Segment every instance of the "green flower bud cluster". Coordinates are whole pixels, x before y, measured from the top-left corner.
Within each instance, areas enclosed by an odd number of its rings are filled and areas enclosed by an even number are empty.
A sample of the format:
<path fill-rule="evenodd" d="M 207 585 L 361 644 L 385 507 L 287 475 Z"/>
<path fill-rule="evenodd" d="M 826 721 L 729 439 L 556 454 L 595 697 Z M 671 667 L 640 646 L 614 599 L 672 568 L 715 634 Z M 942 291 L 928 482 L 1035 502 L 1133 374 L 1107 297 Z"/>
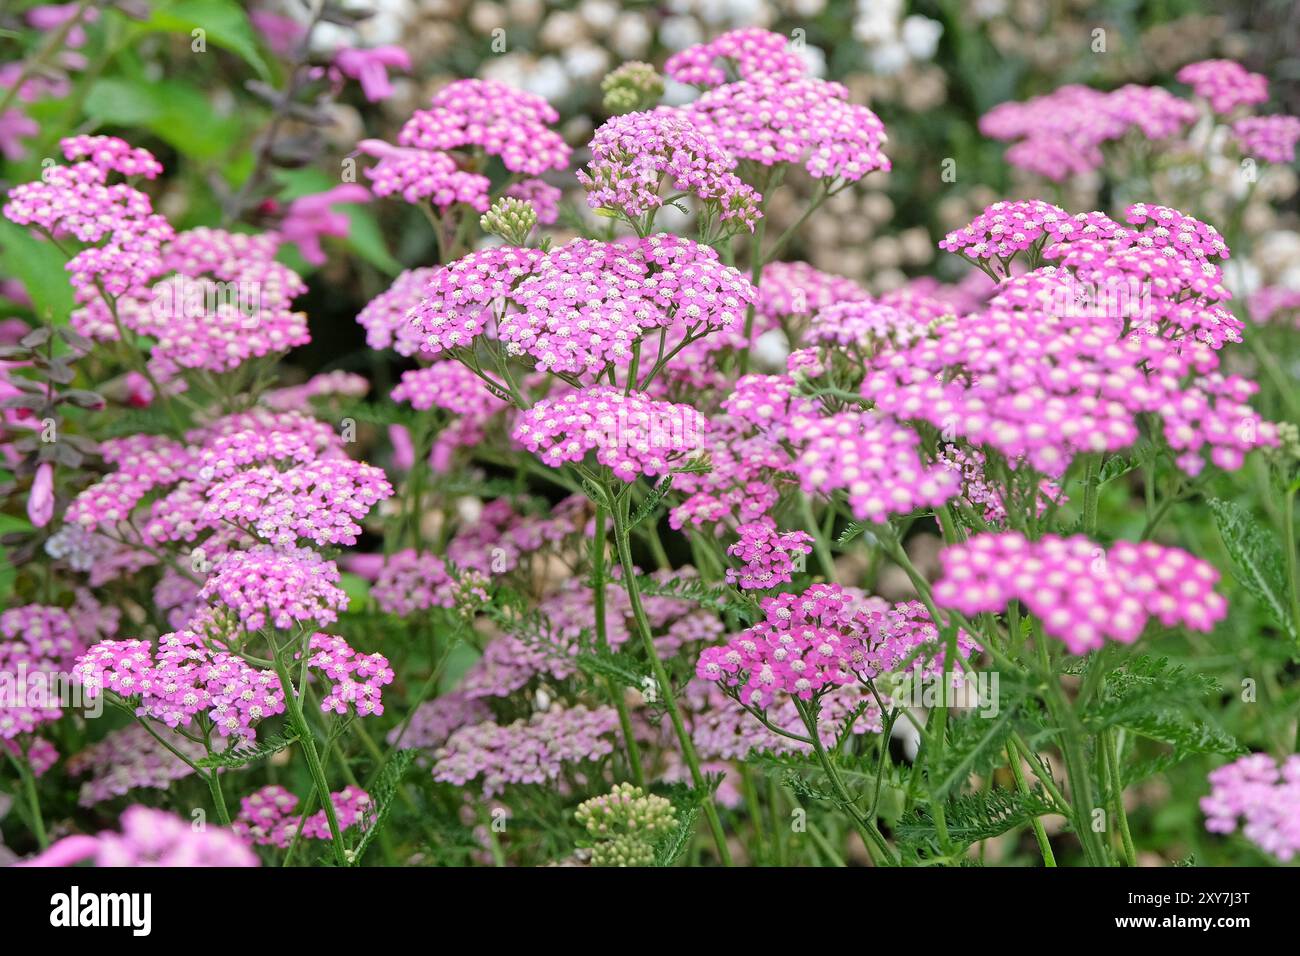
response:
<path fill-rule="evenodd" d="M 528 235 L 537 224 L 538 214 L 530 202 L 512 197 L 503 197 L 494 202 L 488 211 L 481 216 L 480 221 L 481 228 L 489 234 L 498 236 L 511 245 L 521 246 L 526 243 Z"/>
<path fill-rule="evenodd" d="M 575 812 L 576 819 L 596 841 L 592 848 L 592 863 L 597 866 L 648 866 L 654 863 L 656 842 L 677 825 L 676 813 L 670 801 L 660 796 L 646 794 L 641 788 L 624 783 L 615 786 L 609 794 L 589 799 L 581 804 Z"/>
<path fill-rule="evenodd" d="M 603 107 L 608 114 L 617 115 L 647 109 L 655 105 L 664 93 L 664 80 L 650 64 L 637 61 L 630 61 L 618 67 L 603 78 L 601 88 L 604 94 Z"/>

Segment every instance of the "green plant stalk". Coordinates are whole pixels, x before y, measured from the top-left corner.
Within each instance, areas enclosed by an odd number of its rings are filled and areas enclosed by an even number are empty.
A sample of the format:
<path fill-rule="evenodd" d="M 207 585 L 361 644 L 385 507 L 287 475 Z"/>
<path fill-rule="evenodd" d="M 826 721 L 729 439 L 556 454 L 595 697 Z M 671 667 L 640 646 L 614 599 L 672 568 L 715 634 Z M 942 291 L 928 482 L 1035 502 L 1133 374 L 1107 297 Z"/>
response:
<path fill-rule="evenodd" d="M 1092 829 L 1088 811 L 1095 806 L 1091 778 L 1079 739 L 1081 728 L 1063 689 L 1052 671 L 1045 638 L 1039 620 L 1033 619 L 1033 634 L 1043 668 L 1047 676 L 1047 690 L 1046 701 L 1050 714 L 1060 729 L 1061 749 L 1071 790 L 1072 822 L 1090 865 L 1107 866 L 1107 858 L 1097 833 Z"/>
<path fill-rule="evenodd" d="M 1038 846 L 1045 867 L 1053 868 L 1057 866 L 1051 845 L 1040 818 L 1035 815 L 1031 820 L 1031 824 Z M 1007 755 L 1010 768 L 1018 790 L 1023 796 L 1028 797 L 1031 792 L 1021 766 L 1021 759 L 1014 744 L 1007 748 Z"/>
<path fill-rule="evenodd" d="M 670 679 L 656 650 L 648 619 L 642 605 L 630 548 L 628 525 L 630 495 L 625 491 L 616 501 L 612 510 L 615 542 L 623 573 L 623 579 L 637 628 L 682 751 L 682 755 L 688 767 L 694 788 L 702 795 L 702 808 L 713 836 L 721 862 L 726 866 L 731 866 L 730 853 L 726 843 L 726 838 L 711 794 L 706 791 L 706 783 L 693 742 L 686 728 L 672 688 Z"/>
<path fill-rule="evenodd" d="M 799 506 L 802 519 L 807 526 L 813 538 L 813 549 L 816 554 L 826 579 L 830 583 L 837 583 L 836 572 L 832 555 L 819 525 L 816 520 L 809 497 L 801 489 L 798 493 Z"/>
<path fill-rule="evenodd" d="M 1113 811 L 1117 819 L 1124 853 L 1124 859 L 1127 866 L 1136 868 L 1137 864 L 1135 848 L 1123 802 L 1123 791 L 1122 780 L 1119 773 L 1118 742 L 1116 730 L 1112 727 L 1103 731 L 1100 742 L 1106 766 L 1107 775 L 1111 783 L 1112 793 Z"/>
<path fill-rule="evenodd" d="M 821 742 L 815 722 L 806 704 L 795 698 L 796 707 L 807 729 L 816 755 L 842 804 L 843 808 L 850 816 L 874 862 L 890 866 L 897 865 L 898 860 L 874 822 L 866 818 L 860 811 Z"/>
<path fill-rule="evenodd" d="M 1297 560 L 1294 505 L 1297 488 L 1293 486 L 1283 492 L 1283 510 L 1282 517 L 1286 571 L 1291 604 L 1292 622 L 1297 632 L 1297 639 L 1300 639 L 1300 581 L 1297 577 Z"/>
<path fill-rule="evenodd" d="M 39 848 L 43 851 L 49 847 L 50 843 L 44 822 L 35 783 L 35 778 L 27 761 L 25 752 L 20 756 L 16 756 L 6 747 L 6 753 L 19 775 L 23 793 L 28 805 L 29 822 Z"/>
<path fill-rule="evenodd" d="M 272 660 L 285 697 L 290 723 L 298 733 L 304 756 L 320 802 L 324 810 L 330 830 L 335 859 L 338 865 L 343 866 L 347 864 L 346 849 L 322 764 L 313 739 L 313 733 L 304 716 L 291 678 L 278 647 L 272 642 Z"/>
<path fill-rule="evenodd" d="M 595 506 L 594 533 L 591 545 L 592 587 L 597 646 L 603 652 L 609 652 L 607 635 L 605 554 L 606 546 L 606 509 L 603 502 L 597 502 Z M 635 785 L 644 788 L 645 780 L 639 752 L 625 698 L 621 688 L 612 678 L 606 678 L 604 682 L 611 699 L 617 711 L 626 748 L 630 771 Z"/>

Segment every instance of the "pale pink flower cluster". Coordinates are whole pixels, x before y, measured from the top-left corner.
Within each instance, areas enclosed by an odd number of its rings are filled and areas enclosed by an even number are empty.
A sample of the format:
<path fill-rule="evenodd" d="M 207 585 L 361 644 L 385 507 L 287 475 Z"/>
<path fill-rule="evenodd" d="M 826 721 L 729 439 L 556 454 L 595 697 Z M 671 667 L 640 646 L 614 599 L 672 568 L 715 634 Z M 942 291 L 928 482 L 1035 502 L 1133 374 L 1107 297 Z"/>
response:
<path fill-rule="evenodd" d="M 254 669 L 239 656 L 210 647 L 204 632 L 204 615 L 200 615 L 190 629 L 173 632 L 160 636 L 156 648 L 142 640 L 102 641 L 79 657 L 74 672 L 90 698 L 109 690 L 122 699 L 136 701 L 137 716 L 150 717 L 172 728 L 187 726 L 198 716 L 204 717 L 221 736 L 254 740 L 259 722 L 285 711 L 283 692 L 274 671 Z"/>
<path fill-rule="evenodd" d="M 384 709 L 381 698 L 381 688 L 393 682 L 394 673 L 386 657 L 379 654 L 363 654 L 356 651 L 341 637 L 317 632 L 310 641 L 308 666 L 323 673 L 332 682 L 322 700 L 320 710 L 345 715 L 351 709 L 359 716 L 383 715 Z"/>
<path fill-rule="evenodd" d="M 1297 142 L 1300 138 L 1300 118 L 1282 115 L 1243 117 L 1232 124 L 1233 134 L 1243 153 L 1276 164 L 1292 164 L 1295 160 Z"/>
<path fill-rule="evenodd" d="M 743 589 L 768 589 L 791 581 L 796 562 L 812 552 L 812 535 L 802 531 L 780 532 L 770 520 L 742 524 L 737 528 L 738 540 L 727 547 L 727 554 L 741 563 L 741 568 L 726 568 L 726 581 Z"/>
<path fill-rule="evenodd" d="M 732 221 L 751 232 L 761 215 L 758 207 L 761 197 L 734 173 L 737 160 L 685 111 L 664 106 L 651 111 L 629 113 L 610 118 L 596 132 L 590 146 L 593 158 L 588 167 L 576 175 L 586 190 L 590 208 L 615 210 L 635 220 L 664 205 L 661 187 L 666 184 L 675 192 L 688 194 L 717 207 L 716 218 L 722 222 Z"/>
<path fill-rule="evenodd" d="M 566 709 L 559 706 L 507 725 L 500 725 L 492 721 L 463 727 L 452 733 L 445 746 L 436 751 L 433 775 L 435 781 L 463 786 L 473 780 L 481 780 L 483 796 L 489 798 L 501 793 L 508 785 L 553 784 L 567 767 L 598 760 L 612 753 L 619 725 L 618 716 L 612 707 L 589 708 L 578 705 Z"/>
<path fill-rule="evenodd" d="M 417 110 L 399 133 L 399 144 L 432 151 L 481 149 L 487 155 L 500 157 L 506 168 L 512 172 L 538 176 L 550 169 L 561 170 L 568 168 L 571 150 L 550 126 L 559 120 L 559 114 L 541 97 L 493 80 L 465 79 L 450 83 L 433 96 L 430 110 Z"/>
<path fill-rule="evenodd" d="M 399 146 L 376 140 L 363 140 L 357 145 L 360 151 L 378 160 L 365 171 L 375 196 L 386 197 L 398 195 L 406 202 L 415 205 L 427 201 L 442 211 L 461 202 L 482 213 L 489 209 L 491 181 L 486 176 L 462 169 L 454 158 L 446 153 Z"/>
<path fill-rule="evenodd" d="M 427 353 L 422 332 L 411 320 L 411 314 L 424 298 L 426 287 L 437 271 L 437 267 L 425 267 L 403 271 L 390 288 L 367 303 L 357 317 L 357 321 L 366 331 L 366 344 L 373 349 L 393 348 L 399 355 L 409 357 L 423 352 Z"/>
<path fill-rule="evenodd" d="M 1264 103 L 1268 98 L 1268 80 L 1263 74 L 1252 73 L 1235 61 L 1219 59 L 1201 61 L 1184 66 L 1176 75 L 1177 81 L 1190 85 L 1195 95 L 1209 102 L 1215 113 L 1228 114 L 1238 106 Z"/>
<path fill-rule="evenodd" d="M 948 545 L 940 554 L 944 574 L 933 589 L 935 604 L 970 615 L 1002 611 L 1011 600 L 1018 600 L 1042 621 L 1045 632 L 1063 641 L 1071 653 L 1081 654 L 1101 648 L 1108 639 L 1128 644 L 1137 640 L 1152 617 L 1166 628 L 1181 626 L 1207 633 L 1226 615 L 1227 603 L 1214 589 L 1220 575 L 1213 567 L 1182 550 L 1149 542 L 1118 541 L 1108 549 L 1081 535 L 1064 538 L 1049 535 L 1033 542 L 1016 532 L 977 535 L 964 543 Z"/>
<path fill-rule="evenodd" d="M 87 807 L 124 795 L 134 789 L 147 788 L 168 790 L 174 782 L 193 774 L 193 769 L 166 747 L 145 727 L 137 723 L 109 733 L 102 739 L 69 759 L 67 767 L 69 775 L 91 774 L 90 778 L 80 786 L 78 804 Z M 194 761 L 207 755 L 202 743 L 166 730 L 158 730 L 159 735 L 173 748 Z"/>
<path fill-rule="evenodd" d="M 467 347 L 490 326 L 499 321 L 508 296 L 520 279 L 533 271 L 544 255 L 539 250 L 500 246 L 471 253 L 435 271 L 425 285 L 422 297 L 409 312 L 410 320 L 425 337 L 424 348 L 430 353 Z"/>
<path fill-rule="evenodd" d="M 1281 862 L 1290 862 L 1300 851 L 1300 755 L 1293 754 L 1278 762 L 1265 753 L 1249 754 L 1209 774 L 1210 793 L 1199 802 L 1206 817 L 1206 829 L 1213 833 L 1233 833 L 1239 829 L 1245 838 Z"/>
<path fill-rule="evenodd" d="M 1008 163 L 1060 183 L 1073 174 L 1090 172 L 1103 166 L 1102 144 L 1120 139 L 1132 131 L 1147 140 L 1165 140 L 1180 135 L 1197 117 L 1195 106 L 1161 88 L 1129 85 L 1108 93 L 1073 84 L 1025 101 L 1001 103 L 980 118 L 979 127 L 983 134 L 999 140 L 1018 140 L 1005 152 Z"/>
<path fill-rule="evenodd" d="M 874 170 L 890 170 L 891 163 L 881 150 L 886 139 L 883 123 L 869 108 L 848 102 L 848 91 L 842 84 L 811 78 L 788 79 L 766 78 L 729 84 L 708 91 L 687 107 L 691 120 L 735 158 L 770 166 L 787 163 L 801 165 L 813 178 L 855 182 Z"/>
<path fill-rule="evenodd" d="M 515 440 L 553 468 L 568 462 L 580 462 L 590 453 L 622 480 L 632 482 L 639 476 L 663 475 L 703 449 L 709 422 L 691 406 L 651 400 L 642 394 L 608 386 L 595 386 L 565 393 L 558 398 L 542 400 L 521 415 L 512 433 Z"/>
<path fill-rule="evenodd" d="M 234 832 L 254 845 L 288 848 L 298 832 L 301 815 L 298 798 L 281 785 L 267 785 L 240 799 L 240 810 L 231 826 Z M 369 794 L 357 786 L 350 786 L 329 795 L 341 831 L 367 826 L 372 804 Z M 324 809 L 310 815 L 302 822 L 301 837 L 316 840 L 330 840 L 332 836 Z"/>
<path fill-rule="evenodd" d="M 164 811 L 142 806 L 131 806 L 124 811 L 120 820 L 121 832 L 105 831 L 94 836 L 78 835 L 63 838 L 36 857 L 21 865 L 47 867 L 74 866 L 89 862 L 98 867 L 250 867 L 259 865 L 259 859 L 235 832 L 211 825 L 197 831 L 190 820 Z"/>
<path fill-rule="evenodd" d="M 761 28 L 742 28 L 724 33 L 706 43 L 692 45 L 670 56 L 665 65 L 666 74 L 679 82 L 705 87 L 718 86 L 728 81 L 727 67 L 732 68 L 738 78 L 744 80 L 769 79 L 773 81 L 793 81 L 804 77 L 808 71 L 806 62 L 790 45 L 787 37 Z"/>
<path fill-rule="evenodd" d="M 20 734 L 30 733 L 43 724 L 58 720 L 62 713 L 59 702 L 57 678 L 70 667 L 83 644 L 69 613 L 64 608 L 35 604 L 11 607 L 0 614 L 0 673 L 10 677 L 9 685 L 0 701 L 0 741 L 12 740 Z"/>

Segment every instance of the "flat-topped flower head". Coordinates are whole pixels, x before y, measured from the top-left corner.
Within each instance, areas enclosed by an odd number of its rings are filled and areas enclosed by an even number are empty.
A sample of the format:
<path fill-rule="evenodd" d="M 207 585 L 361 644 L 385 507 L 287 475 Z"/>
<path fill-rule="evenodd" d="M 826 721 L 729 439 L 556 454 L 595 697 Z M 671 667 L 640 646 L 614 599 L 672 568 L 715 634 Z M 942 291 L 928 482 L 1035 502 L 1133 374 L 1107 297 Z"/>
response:
<path fill-rule="evenodd" d="M 838 490 L 845 492 L 854 519 L 882 523 L 895 516 L 940 506 L 960 492 L 960 484 L 955 475 L 939 463 L 926 465 L 919 456 L 920 440 L 916 433 L 893 420 L 871 412 L 845 412 L 813 420 L 793 439 L 800 451 L 791 468 L 808 494 L 826 494 Z"/>
<path fill-rule="evenodd" d="M 791 581 L 797 562 L 802 566 L 802 558 L 812 553 L 812 535 L 802 531 L 780 532 L 770 520 L 741 524 L 736 530 L 740 540 L 728 546 L 727 554 L 741 563 L 739 568 L 726 568 L 726 581 L 743 589 L 768 589 Z"/>
<path fill-rule="evenodd" d="M 930 322 L 905 310 L 875 301 L 863 300 L 836 303 L 818 311 L 813 317 L 803 339 L 808 345 L 847 348 L 869 357 L 889 347 L 910 345 L 927 334 Z"/>
<path fill-rule="evenodd" d="M 260 865 L 257 856 L 238 834 L 229 829 L 210 825 L 196 830 L 191 820 L 162 810 L 137 805 L 126 808 L 120 819 L 121 832 L 103 831 L 93 836 L 76 835 L 63 838 L 24 864 L 31 866 L 63 867 L 91 864 L 97 867 L 254 867 Z"/>
<path fill-rule="evenodd" d="M 596 386 L 564 393 L 559 398 L 542 400 L 521 415 L 513 431 L 514 439 L 552 468 L 567 462 L 581 462 L 589 453 L 624 481 L 632 482 L 639 476 L 661 476 L 703 450 L 708 424 L 703 415 L 688 405 L 651 400 L 643 394 L 608 386 Z"/>
<path fill-rule="evenodd" d="M 410 320 L 424 337 L 424 349 L 431 354 L 468 346 L 491 324 L 495 325 L 504 311 L 507 298 L 521 278 L 531 273 L 544 256 L 539 250 L 501 246 L 473 252 L 434 272 L 425 285 L 421 299 L 409 312 Z"/>
<path fill-rule="evenodd" d="M 395 146 L 378 140 L 364 140 L 357 145 L 360 151 L 377 159 L 366 171 L 372 193 L 381 197 L 397 196 L 411 205 L 421 205 L 426 202 L 443 211 L 459 203 L 465 204 L 480 212 L 488 210 L 491 182 L 487 176 L 463 169 L 451 155 L 443 152 Z"/>
<path fill-rule="evenodd" d="M 1045 632 L 1063 641 L 1071 653 L 1082 654 L 1102 647 L 1107 639 L 1130 644 L 1139 637 L 1152 617 L 1168 628 L 1179 626 L 1206 633 L 1226 615 L 1227 602 L 1213 590 L 1220 576 L 1212 566 L 1181 550 L 1148 542 L 1136 543 L 1121 541 L 1106 549 L 1083 535 L 1062 538 L 1051 534 L 1033 542 L 1016 532 L 980 534 L 963 543 L 947 546 L 940 554 L 944 577 L 934 587 L 935 604 L 970 615 L 1002 611 L 1010 600 L 1018 600 L 1041 619 Z"/>
<path fill-rule="evenodd" d="M 1101 168 L 1104 162 L 1101 146 L 1133 132 L 1148 140 L 1164 140 L 1180 135 L 1197 117 L 1195 106 L 1161 88 L 1130 84 L 1108 93 L 1073 83 L 1025 101 L 1001 103 L 980 118 L 979 127 L 983 134 L 999 140 L 1016 141 L 1006 152 L 1006 160 L 1012 165 L 1057 182 Z"/>
<path fill-rule="evenodd" d="M 1176 79 L 1191 86 L 1195 95 L 1209 102 L 1215 113 L 1228 114 L 1238 106 L 1262 103 L 1268 100 L 1268 82 L 1264 75 L 1251 72 L 1235 61 L 1220 59 L 1201 61 L 1184 66 L 1176 75 Z"/>
<path fill-rule="evenodd" d="M 1238 119 L 1232 126 L 1233 135 L 1243 154 L 1283 166 L 1295 162 L 1297 140 L 1300 141 L 1300 118 L 1283 115 L 1271 115 Z"/>
<path fill-rule="evenodd" d="M 1279 761 L 1267 754 L 1258 753 L 1248 755 L 1215 770 L 1209 775 L 1210 793 L 1199 802 L 1206 817 L 1206 830 L 1212 833 L 1231 834 L 1239 830 L 1246 839 L 1283 863 L 1291 862 L 1300 852 L 1300 755 L 1293 754 Z"/>
<path fill-rule="evenodd" d="M 719 222 L 733 222 L 751 231 L 761 215 L 757 207 L 761 197 L 734 174 L 736 159 L 695 123 L 686 111 L 662 106 L 654 110 L 614 116 L 598 128 L 590 145 L 593 161 L 576 175 L 587 191 L 590 208 L 616 211 L 631 219 L 638 219 L 664 205 L 662 187 L 666 185 L 674 192 L 685 193 L 713 206 Z"/>
<path fill-rule="evenodd" d="M 357 317 L 357 321 L 366 331 L 366 344 L 373 349 L 391 348 L 400 355 L 408 357 L 422 353 L 432 355 L 426 348 L 423 334 L 411 320 L 411 312 L 424 299 L 424 290 L 439 268 L 424 267 L 403 271 L 388 289 L 367 303 Z"/>
<path fill-rule="evenodd" d="M 619 725 L 617 713 L 612 707 L 589 708 L 579 705 L 567 709 L 558 706 L 504 726 L 490 721 L 459 728 L 435 754 L 433 780 L 463 786 L 471 781 L 481 781 L 483 796 L 489 798 L 502 792 L 506 786 L 534 784 L 553 786 L 566 768 L 598 760 L 613 752 Z"/>
<path fill-rule="evenodd" d="M 883 123 L 869 108 L 848 102 L 848 91 L 842 84 L 811 78 L 789 79 L 761 78 L 753 81 L 732 83 L 708 91 L 686 108 L 694 122 L 736 159 L 771 166 L 784 163 L 801 165 L 813 178 L 855 182 L 874 170 L 890 170 L 891 163 L 881 150 L 886 139 Z"/>
<path fill-rule="evenodd" d="M 466 79 L 452 82 L 433 96 L 430 109 L 416 111 L 400 132 L 399 144 L 426 150 L 457 150 L 480 149 L 489 156 L 498 156 L 509 171 L 537 176 L 551 169 L 562 170 L 568 167 L 571 150 L 550 126 L 559 120 L 559 114 L 541 97 L 494 80 Z"/>
<path fill-rule="evenodd" d="M 782 693 L 806 702 L 843 686 L 871 680 L 901 668 L 942 666 L 942 647 L 938 630 L 919 603 L 880 607 L 878 601 L 833 584 L 815 584 L 800 594 L 784 593 L 762 600 L 763 620 L 721 645 L 704 649 L 697 662 L 697 677 L 733 690 L 744 705 L 766 710 Z M 964 633 L 958 635 L 959 652 L 966 657 L 977 645 Z"/>
<path fill-rule="evenodd" d="M 763 78 L 778 82 L 799 80 L 808 74 L 808 64 L 791 45 L 788 37 L 760 28 L 754 27 L 731 30 L 706 43 L 692 45 L 670 56 L 665 65 L 666 74 L 679 82 L 705 87 L 718 86 L 728 81 L 730 70 L 732 79 L 753 80 Z"/>
<path fill-rule="evenodd" d="M 765 330 L 786 327 L 794 323 L 805 321 L 820 310 L 839 302 L 865 301 L 870 298 L 866 290 L 850 278 L 822 271 L 803 261 L 773 262 L 764 269 L 756 306 L 756 315 L 764 321 L 758 324 Z"/>
<path fill-rule="evenodd" d="M 208 578 L 200 592 L 200 598 L 205 601 L 214 600 L 235 612 L 246 630 L 255 631 L 267 626 L 283 629 L 310 622 L 320 626 L 331 625 L 348 605 L 347 594 L 338 587 L 340 576 L 337 566 L 309 549 L 301 548 L 282 551 L 263 545 L 246 551 L 236 551 L 222 557 L 212 576 Z"/>

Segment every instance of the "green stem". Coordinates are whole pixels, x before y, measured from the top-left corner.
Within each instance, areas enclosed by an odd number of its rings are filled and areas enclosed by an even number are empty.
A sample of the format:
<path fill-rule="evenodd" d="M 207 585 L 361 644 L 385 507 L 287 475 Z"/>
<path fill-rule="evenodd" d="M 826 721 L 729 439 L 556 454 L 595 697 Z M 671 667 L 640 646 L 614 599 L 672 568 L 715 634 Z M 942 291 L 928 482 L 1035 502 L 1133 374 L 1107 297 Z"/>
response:
<path fill-rule="evenodd" d="M 605 552 L 606 548 L 606 508 L 603 502 L 597 502 L 595 507 L 594 528 L 591 551 L 593 602 L 597 645 L 602 652 L 609 652 L 609 647 L 607 638 Z M 625 698 L 621 688 L 612 678 L 607 678 L 605 682 L 608 693 L 617 711 L 626 748 L 629 765 L 634 785 L 645 788 L 645 779 L 639 752 Z"/>
<path fill-rule="evenodd" d="M 1119 771 L 1117 731 L 1112 727 L 1103 731 L 1100 744 L 1103 751 L 1107 774 L 1111 785 L 1113 810 L 1118 821 L 1126 865 L 1134 868 L 1137 864 L 1135 848 L 1123 802 L 1123 786 Z"/>
<path fill-rule="evenodd" d="M 682 755 L 691 775 L 693 785 L 702 798 L 702 807 L 712 833 L 721 862 L 726 866 L 732 865 L 727 842 L 712 796 L 706 789 L 706 783 L 693 742 L 686 728 L 672 688 L 671 681 L 657 653 L 648 619 L 641 601 L 635 566 L 632 560 L 628 527 L 630 494 L 625 490 L 612 508 L 615 542 L 623 573 L 623 579 L 637 628 L 682 751 Z"/>
<path fill-rule="evenodd" d="M 826 751 L 817 731 L 816 722 L 806 704 L 795 698 L 796 707 L 809 733 L 815 752 L 843 807 L 853 822 L 874 862 L 892 866 L 898 864 L 898 860 L 874 822 L 866 818 L 859 809 Z"/>
<path fill-rule="evenodd" d="M 327 781 L 314 740 L 314 735 L 303 714 L 300 700 L 280 650 L 271 639 L 272 660 L 284 694 L 290 723 L 297 732 L 307 766 L 320 802 L 325 812 L 331 835 L 332 844 L 336 863 L 341 866 L 347 863 L 346 849 Z"/>
<path fill-rule="evenodd" d="M 23 794 L 28 804 L 29 822 L 38 845 L 42 851 L 48 848 L 50 843 L 44 823 L 35 781 L 35 777 L 28 762 L 25 751 L 16 756 L 7 746 L 5 752 L 19 774 Z"/>
<path fill-rule="evenodd" d="M 1031 820 L 1031 825 L 1045 866 L 1053 868 L 1057 866 L 1051 846 L 1040 818 L 1036 814 Z M 1031 792 L 1024 774 L 1019 754 L 1015 745 L 1010 745 L 1007 749 L 1008 761 L 1018 790 L 1024 797 L 1029 797 Z"/>

